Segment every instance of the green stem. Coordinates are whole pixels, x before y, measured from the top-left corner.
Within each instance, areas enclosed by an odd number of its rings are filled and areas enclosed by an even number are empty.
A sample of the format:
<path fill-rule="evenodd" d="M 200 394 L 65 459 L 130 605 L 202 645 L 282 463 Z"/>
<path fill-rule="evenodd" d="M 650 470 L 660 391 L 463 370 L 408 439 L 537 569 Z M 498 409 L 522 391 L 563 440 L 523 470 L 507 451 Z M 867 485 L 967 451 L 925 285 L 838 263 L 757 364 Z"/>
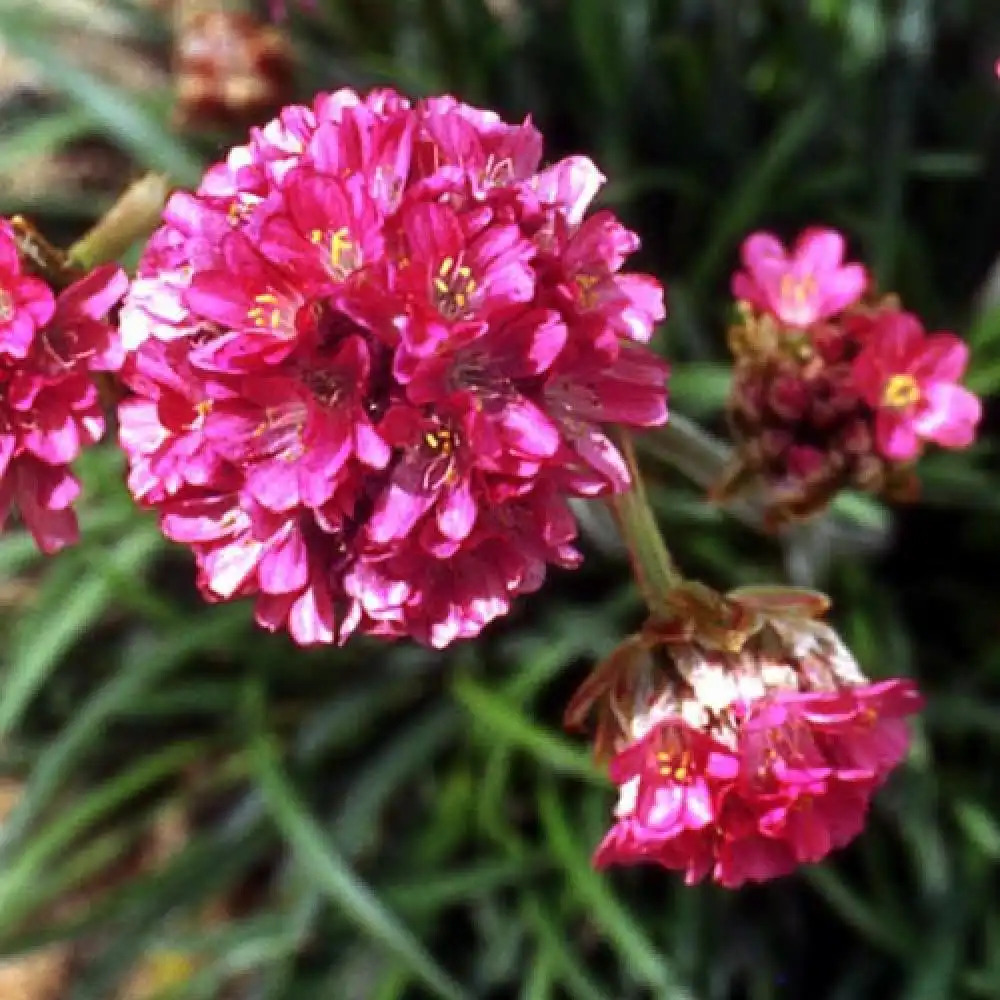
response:
<path fill-rule="evenodd" d="M 662 607 L 663 598 L 669 591 L 683 582 L 683 577 L 670 554 L 649 504 L 631 436 L 623 432 L 619 438 L 619 446 L 626 461 L 632 481 L 632 488 L 626 493 L 615 495 L 611 502 L 622 537 L 629 551 L 638 585 L 649 608 L 654 613 Z"/>
<path fill-rule="evenodd" d="M 168 183 L 165 176 L 149 173 L 131 185 L 100 220 L 69 249 L 67 257 L 70 263 L 86 270 L 119 258 L 138 240 L 151 234 L 159 223 L 163 206 L 168 192 Z"/>

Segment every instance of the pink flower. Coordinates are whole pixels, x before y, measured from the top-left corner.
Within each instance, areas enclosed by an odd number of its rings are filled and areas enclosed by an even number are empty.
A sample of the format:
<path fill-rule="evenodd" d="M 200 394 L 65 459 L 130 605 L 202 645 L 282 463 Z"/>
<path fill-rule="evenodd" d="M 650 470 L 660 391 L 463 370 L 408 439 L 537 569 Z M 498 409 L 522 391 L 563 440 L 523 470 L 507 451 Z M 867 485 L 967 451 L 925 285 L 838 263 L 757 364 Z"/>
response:
<path fill-rule="evenodd" d="M 813 228 L 801 233 L 790 254 L 773 234 L 762 232 L 754 233 L 744 241 L 741 252 L 744 270 L 735 274 L 732 283 L 733 295 L 761 311 L 772 314 L 778 321 L 791 327 L 804 328 L 834 315 L 859 302 L 868 280 L 864 268 L 858 264 L 842 264 L 846 242 L 837 231 Z"/>
<path fill-rule="evenodd" d="M 254 596 L 258 622 L 270 629 L 286 628 L 299 643 L 342 641 L 355 632 L 416 639 L 438 647 L 473 635 L 542 583 L 547 566 L 579 563 L 567 498 L 624 489 L 629 478 L 605 425 L 653 426 L 666 420 L 666 365 L 643 345 L 664 313 L 663 292 L 655 279 L 621 270 L 639 241 L 606 211 L 586 219 L 586 209 L 603 179 L 589 160 L 577 156 L 539 172 L 542 138 L 529 121 L 516 125 L 447 97 L 411 103 L 388 89 L 362 95 L 343 90 L 285 110 L 208 172 L 197 192 L 172 196 L 122 312 L 123 337 L 130 352 L 124 379 L 134 392 L 120 406 L 120 431 L 135 498 L 160 511 L 165 533 L 193 550 L 201 589 L 210 601 Z"/>
<path fill-rule="evenodd" d="M 10 307 L 0 325 L 0 527 L 15 506 L 42 552 L 53 553 L 77 539 L 77 523 L 71 507 L 80 487 L 68 468 L 83 448 L 99 440 L 104 430 L 104 418 L 93 373 L 118 370 L 124 355 L 115 330 L 104 319 L 123 294 L 128 283 L 123 270 L 113 266 L 99 268 L 74 283 L 55 298 L 44 281 L 23 275 L 9 223 L 0 222 L 0 310 L 6 302 Z"/>
<path fill-rule="evenodd" d="M 872 795 L 905 756 L 909 739 L 904 719 L 920 709 L 923 702 L 912 681 L 897 679 L 869 684 L 835 633 L 814 617 L 822 607 L 817 595 L 776 589 L 735 592 L 726 599 L 692 585 L 674 596 L 676 618 L 654 621 L 595 672 L 600 682 L 588 681 L 586 694 L 617 720 L 616 752 L 609 765 L 610 776 L 620 790 L 615 822 L 594 856 L 596 866 L 650 862 L 684 872 L 688 884 L 708 876 L 728 888 L 785 875 L 801 864 L 814 863 L 853 840 L 862 830 Z M 644 652 L 659 645 L 658 656 Z"/>
<path fill-rule="evenodd" d="M 23 273 L 12 228 L 7 220 L 0 220 L 0 358 L 23 359 L 32 345 L 36 332 L 47 324 L 54 312 L 55 300 L 51 290 L 42 280 Z"/>
<path fill-rule="evenodd" d="M 859 393 L 876 412 L 876 438 L 879 449 L 888 459 L 908 462 L 920 454 L 922 441 L 928 441 L 950 448 L 966 448 L 973 442 L 981 413 L 981 402 L 972 392 L 958 384 L 968 364 L 968 347 L 952 333 L 926 334 L 918 319 L 908 312 L 884 311 L 875 317 L 866 333 L 860 354 L 853 363 L 852 374 Z"/>

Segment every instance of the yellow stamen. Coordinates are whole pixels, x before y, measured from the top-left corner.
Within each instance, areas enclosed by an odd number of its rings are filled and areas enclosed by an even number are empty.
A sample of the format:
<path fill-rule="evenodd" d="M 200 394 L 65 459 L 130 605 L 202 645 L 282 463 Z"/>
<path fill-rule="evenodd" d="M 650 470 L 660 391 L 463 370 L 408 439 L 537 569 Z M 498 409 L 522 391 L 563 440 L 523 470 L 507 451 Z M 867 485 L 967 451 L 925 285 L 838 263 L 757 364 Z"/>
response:
<path fill-rule="evenodd" d="M 883 391 L 882 401 L 884 406 L 896 409 L 906 409 L 919 403 L 922 397 L 919 385 L 914 377 L 908 374 L 895 374 L 888 380 Z"/>
<path fill-rule="evenodd" d="M 591 309 L 596 306 L 597 296 L 594 290 L 600 279 L 596 275 L 588 274 L 577 274 L 574 280 L 580 295 L 580 304 L 585 309 Z"/>
<path fill-rule="evenodd" d="M 784 274 L 781 280 L 780 287 L 780 294 L 782 299 L 790 299 L 796 304 L 801 305 L 816 293 L 818 285 L 810 273 L 797 278 L 790 274 Z"/>

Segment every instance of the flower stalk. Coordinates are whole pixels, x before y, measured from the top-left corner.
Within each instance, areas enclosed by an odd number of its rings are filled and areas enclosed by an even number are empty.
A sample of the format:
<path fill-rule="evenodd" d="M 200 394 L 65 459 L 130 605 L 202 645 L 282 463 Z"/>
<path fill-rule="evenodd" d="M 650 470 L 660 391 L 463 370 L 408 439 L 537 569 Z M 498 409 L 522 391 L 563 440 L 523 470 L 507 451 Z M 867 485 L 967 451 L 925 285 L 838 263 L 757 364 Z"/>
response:
<path fill-rule="evenodd" d="M 69 249 L 67 256 L 69 264 L 88 270 L 100 264 L 116 260 L 138 241 L 149 236 L 159 224 L 161 214 L 169 190 L 168 179 L 163 175 L 149 173 L 131 185 L 100 220 Z"/>
<path fill-rule="evenodd" d="M 664 597 L 671 590 L 683 582 L 684 578 L 673 559 L 659 529 L 648 499 L 631 436 L 623 431 L 619 436 L 619 447 L 627 465 L 632 483 L 630 490 L 614 496 L 611 502 L 622 537 L 628 549 L 639 588 L 650 610 L 654 614 L 663 607 Z"/>

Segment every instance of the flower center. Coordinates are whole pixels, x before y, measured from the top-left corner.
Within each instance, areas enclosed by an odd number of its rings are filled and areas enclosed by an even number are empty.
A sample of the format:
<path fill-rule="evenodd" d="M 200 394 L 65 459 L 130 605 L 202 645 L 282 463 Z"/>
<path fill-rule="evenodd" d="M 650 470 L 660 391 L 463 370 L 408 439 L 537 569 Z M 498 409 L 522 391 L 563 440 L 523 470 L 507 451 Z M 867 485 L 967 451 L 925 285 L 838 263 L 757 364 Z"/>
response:
<path fill-rule="evenodd" d="M 424 432 L 423 442 L 431 455 L 424 468 L 422 487 L 425 491 L 431 491 L 444 484 L 449 484 L 457 478 L 458 470 L 455 453 L 460 443 L 457 433 L 445 426 Z"/>
<path fill-rule="evenodd" d="M 284 313 L 280 305 L 278 297 L 272 293 L 268 292 L 256 295 L 253 301 L 257 304 L 247 310 L 247 317 L 255 327 L 261 328 L 268 327 L 273 330 L 277 330 L 282 324 L 284 320 Z"/>
<path fill-rule="evenodd" d="M 305 448 L 302 437 L 307 417 L 307 413 L 304 405 L 296 401 L 285 406 L 265 408 L 263 419 L 253 432 L 256 447 L 257 457 L 264 459 L 273 458 L 285 463 L 295 462 L 303 455 Z"/>
<path fill-rule="evenodd" d="M 582 273 L 575 276 L 574 280 L 579 294 L 579 301 L 582 308 L 586 310 L 591 310 L 596 306 L 597 300 L 597 293 L 595 289 L 601 279 L 597 275 L 592 274 Z"/>
<path fill-rule="evenodd" d="M 13 298 L 10 292 L 5 288 L 0 287 L 0 322 L 8 322 L 13 318 L 14 312 L 14 307 Z"/>
<path fill-rule="evenodd" d="M 675 750 L 662 750 L 656 753 L 657 771 L 663 777 L 681 783 L 686 782 L 691 774 L 691 756 L 689 751 L 685 749 L 679 753 Z"/>
<path fill-rule="evenodd" d="M 813 276 L 808 273 L 798 278 L 790 274 L 783 274 L 780 285 L 780 292 L 781 298 L 799 305 L 803 304 L 817 292 L 817 284 Z"/>
<path fill-rule="evenodd" d="M 329 407 L 340 401 L 344 395 L 346 386 L 342 375 L 329 369 L 309 369 L 302 372 L 303 382 L 313 395 L 317 402 L 324 406 Z"/>
<path fill-rule="evenodd" d="M 509 156 L 499 160 L 495 160 L 495 155 L 491 153 L 488 157 L 483 169 L 481 178 L 483 186 L 488 188 L 505 186 L 514 180 L 514 165 Z"/>
<path fill-rule="evenodd" d="M 919 385 L 914 377 L 908 374 L 898 374 L 892 376 L 886 383 L 883 393 L 883 405 L 895 409 L 906 409 L 919 403 L 921 399 L 921 391 Z"/>
<path fill-rule="evenodd" d="M 448 257 L 441 262 L 437 276 L 433 280 L 433 296 L 435 304 L 441 314 L 448 319 L 454 319 L 466 312 L 471 298 L 478 286 L 472 276 L 471 269 L 465 265 L 456 265 L 454 258 Z"/>
<path fill-rule="evenodd" d="M 311 242 L 322 248 L 327 240 L 325 247 L 326 255 L 325 265 L 337 280 L 343 281 L 353 272 L 362 266 L 362 256 L 360 247 L 351 237 L 347 226 L 328 233 L 316 228 L 310 234 Z"/>

